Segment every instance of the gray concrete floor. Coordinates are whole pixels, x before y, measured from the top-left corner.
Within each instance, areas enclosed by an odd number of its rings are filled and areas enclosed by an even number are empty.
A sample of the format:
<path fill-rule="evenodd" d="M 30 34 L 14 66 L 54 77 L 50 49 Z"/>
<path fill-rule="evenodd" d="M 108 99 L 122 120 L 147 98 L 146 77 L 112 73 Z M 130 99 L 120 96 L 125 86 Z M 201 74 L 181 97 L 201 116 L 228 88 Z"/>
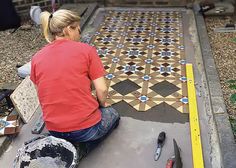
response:
<path fill-rule="evenodd" d="M 150 167 L 158 167 L 162 168 L 166 166 L 166 162 L 174 153 L 173 142 L 173 138 L 175 138 L 178 144 L 181 149 L 181 154 L 183 163 L 183 167 L 188 168 L 192 168 L 191 153 L 191 148 L 189 127 L 189 123 L 183 124 L 174 124 L 160 123 L 148 121 L 142 121 L 127 117 L 122 117 L 120 123 L 119 127 L 96 149 L 89 155 L 81 161 L 79 167 L 84 168 L 110 168 L 108 167 L 119 168 L 134 167 L 139 168 Z M 167 133 L 167 137 L 166 142 L 163 148 L 161 156 L 158 161 L 154 161 L 154 155 L 156 147 L 157 136 L 161 131 L 165 131 Z"/>
<path fill-rule="evenodd" d="M 183 167 L 189 168 L 192 167 L 191 143 L 189 124 L 171 124 L 137 120 L 127 117 L 122 118 L 120 127 L 97 149 L 81 162 L 80 167 L 129 167 L 135 166 L 136 167 L 165 167 L 166 161 L 173 153 L 172 139 L 175 137 L 181 149 L 181 153 L 183 161 Z M 200 124 L 202 136 L 203 155 L 204 159 L 205 167 L 210 168 L 211 167 L 211 161 L 212 157 L 218 157 L 216 156 L 212 156 L 212 146 L 210 143 L 209 129 L 211 128 L 206 111 L 207 108 L 203 94 L 207 91 L 203 89 L 205 74 L 201 53 L 194 16 L 192 10 L 184 10 L 183 19 L 185 47 L 186 58 L 188 63 L 192 63 L 194 68 L 195 82 L 197 90 L 197 96 Z M 156 140 L 159 132 L 164 130 L 167 134 L 167 142 L 163 149 L 162 155 L 159 161 L 155 162 L 153 159 L 153 155 L 155 150 Z M 103 15 L 102 12 L 98 12 L 96 16 L 93 18 L 96 22 L 91 21 L 86 29 L 88 34 L 92 32 L 96 29 L 97 25 L 102 19 Z M 129 131 L 130 124 L 132 124 L 136 131 Z M 216 143 L 212 145 L 217 145 L 217 141 Z"/>
<path fill-rule="evenodd" d="M 167 159 L 174 154 L 173 143 L 173 138 L 175 138 L 181 150 L 181 154 L 183 163 L 183 168 L 192 168 L 192 155 L 189 123 L 182 124 L 172 123 L 164 123 L 148 121 L 143 121 L 127 117 L 122 117 L 119 127 L 97 148 L 89 155 L 81 161 L 79 167 L 83 168 L 87 167 L 92 168 L 108 168 L 112 167 L 117 168 L 135 167 L 139 168 L 148 167 L 158 167 L 160 168 L 165 167 Z M 199 44 L 193 15 L 192 11 L 186 11 L 184 15 L 184 32 L 187 58 L 188 62 L 193 63 L 194 67 L 195 79 L 196 87 L 203 85 L 204 81 L 204 70 L 202 65 L 201 54 L 199 50 Z M 198 95 L 197 98 L 198 99 L 199 115 L 201 126 L 201 134 L 204 158 L 206 168 L 212 168 L 211 164 L 212 154 L 212 145 L 218 145 L 210 143 L 209 129 L 212 129 L 209 125 L 209 119 L 206 111 L 208 107 L 205 104 L 205 97 Z M 11 167 L 17 151 L 25 141 L 31 139 L 34 135 L 31 134 L 31 128 L 40 112 L 39 110 L 29 124 L 24 125 L 20 133 L 13 141 L 9 148 L 0 159 L 0 167 L 6 168 Z M 167 135 L 166 143 L 163 148 L 162 154 L 158 162 L 154 161 L 154 155 L 157 137 L 161 131 L 165 131 Z M 95 16 L 88 25 L 83 34 L 89 38 L 89 37 L 99 24 L 99 20 L 101 20 L 101 12 L 97 12 Z M 197 94 L 207 92 L 202 88 L 198 88 Z M 96 20 L 97 25 L 92 20 Z"/>
<path fill-rule="evenodd" d="M 189 123 L 183 124 L 174 123 L 174 124 L 161 123 L 148 121 L 142 121 L 127 117 L 122 117 L 118 128 L 97 148 L 93 151 L 85 158 L 80 162 L 79 167 L 83 168 L 87 167 L 92 168 L 107 168 L 112 167 L 116 168 L 133 167 L 141 168 L 146 167 L 165 167 L 166 161 L 174 154 L 173 137 L 177 142 L 181 150 L 181 154 L 184 168 L 188 168 L 192 167 L 190 134 L 189 129 Z M 38 117 L 41 111 L 42 110 L 38 109 L 31 121 L 28 124 L 24 125 L 19 135 L 14 139 L 12 143 L 7 150 L 0 159 L 0 167 L 5 168 L 12 167 L 14 159 L 16 155 L 17 151 L 22 145 L 26 141 L 38 135 L 31 134 L 31 129 Z M 165 131 L 167 134 L 165 145 L 164 145 L 160 159 L 158 161 L 154 161 L 154 155 L 156 147 L 156 143 L 158 135 L 161 131 Z"/>
<path fill-rule="evenodd" d="M 97 149 L 81 162 L 80 167 L 114 167 L 129 167 L 133 166 L 140 167 L 165 167 L 166 161 L 173 153 L 172 139 L 175 137 L 181 149 L 181 154 L 184 168 L 192 168 L 192 161 L 190 131 L 189 124 L 172 124 L 156 122 L 142 121 L 136 120 L 132 118 L 125 117 L 124 120 L 121 124 L 120 128 L 112 134 L 102 146 Z M 213 157 L 219 157 L 214 154 L 221 154 L 217 152 L 213 154 L 214 149 L 212 146 L 217 146 L 218 144 L 216 138 L 213 144 L 211 144 L 212 139 L 210 140 L 209 130 L 214 126 L 209 121 L 209 117 L 206 112 L 209 107 L 206 102 L 206 94 L 207 90 L 203 87 L 205 80 L 205 72 L 202 60 L 202 58 L 194 16 L 192 10 L 179 9 L 172 9 L 183 11 L 183 18 L 184 38 L 186 59 L 188 63 L 192 63 L 194 68 L 195 84 L 197 96 L 199 116 L 200 123 L 204 162 L 206 168 L 211 168 L 211 162 Z M 153 161 L 153 155 L 155 148 L 157 135 L 162 130 L 166 131 L 168 138 L 167 142 L 163 150 L 163 154 L 158 162 Z M 101 11 L 96 14 L 85 29 L 88 31 L 83 34 L 91 34 L 96 28 L 103 17 L 104 10 L 102 8 Z M 137 126 L 133 126 L 133 132 L 129 132 L 125 131 L 128 126 L 122 124 L 130 122 Z M 149 138 L 149 141 L 143 142 L 135 138 L 138 135 L 140 135 L 139 139 L 144 139 Z M 142 124 L 142 132 L 140 131 L 138 123 Z M 136 149 L 131 148 L 133 143 L 137 145 Z M 162 9 L 144 9 L 147 10 L 164 10 Z M 120 154 L 120 152 L 125 153 L 125 155 Z M 129 142 L 120 144 L 120 142 Z M 124 133 L 120 133 L 123 129 Z M 116 147 L 118 143 L 120 147 Z M 166 10 L 171 10 L 170 8 Z"/>

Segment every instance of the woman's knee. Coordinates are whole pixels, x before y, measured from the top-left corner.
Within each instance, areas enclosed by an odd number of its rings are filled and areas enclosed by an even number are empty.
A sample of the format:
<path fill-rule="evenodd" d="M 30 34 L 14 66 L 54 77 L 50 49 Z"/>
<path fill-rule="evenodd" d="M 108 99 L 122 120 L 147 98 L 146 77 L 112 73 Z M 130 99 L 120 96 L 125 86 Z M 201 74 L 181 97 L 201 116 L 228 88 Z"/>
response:
<path fill-rule="evenodd" d="M 100 109 L 102 113 L 102 114 L 107 115 L 111 115 L 116 118 L 119 118 L 120 116 L 118 112 L 111 106 L 107 107 L 104 107 L 100 108 Z"/>

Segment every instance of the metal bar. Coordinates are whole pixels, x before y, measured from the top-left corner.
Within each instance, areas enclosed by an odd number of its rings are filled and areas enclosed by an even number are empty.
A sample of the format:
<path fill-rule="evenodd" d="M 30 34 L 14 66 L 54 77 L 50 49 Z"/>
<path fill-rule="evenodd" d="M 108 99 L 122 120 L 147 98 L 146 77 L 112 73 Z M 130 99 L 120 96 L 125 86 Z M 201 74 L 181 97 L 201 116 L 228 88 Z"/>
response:
<path fill-rule="evenodd" d="M 188 89 L 189 108 L 190 127 L 191 133 L 192 154 L 193 162 L 193 167 L 196 168 L 204 168 L 204 164 L 202 152 L 201 136 L 200 131 L 199 121 L 198 116 L 198 112 L 196 96 L 195 88 L 194 83 L 194 77 L 192 64 L 186 64 L 187 83 Z"/>

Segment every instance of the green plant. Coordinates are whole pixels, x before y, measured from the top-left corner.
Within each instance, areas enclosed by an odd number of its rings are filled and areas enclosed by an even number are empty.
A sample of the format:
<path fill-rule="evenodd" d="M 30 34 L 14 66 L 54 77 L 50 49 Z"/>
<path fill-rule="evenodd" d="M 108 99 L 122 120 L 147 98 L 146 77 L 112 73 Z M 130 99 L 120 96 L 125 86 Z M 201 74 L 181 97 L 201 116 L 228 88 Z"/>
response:
<path fill-rule="evenodd" d="M 230 85 L 229 86 L 230 89 L 235 89 L 236 91 L 236 85 L 234 84 L 232 84 Z"/>
<path fill-rule="evenodd" d="M 236 43 L 236 38 L 233 38 L 232 41 Z"/>
<path fill-rule="evenodd" d="M 236 84 L 236 80 L 231 79 L 233 80 L 228 80 L 227 83 L 232 84 Z"/>
<path fill-rule="evenodd" d="M 236 93 L 235 93 L 231 95 L 230 99 L 231 103 L 235 104 L 236 102 Z"/>
<path fill-rule="evenodd" d="M 231 89 L 235 89 L 236 91 L 236 80 L 235 80 L 231 79 L 233 80 L 228 80 L 227 82 L 229 85 L 230 90 Z"/>
<path fill-rule="evenodd" d="M 236 119 L 235 119 L 232 117 L 229 118 L 229 119 L 233 132 L 233 133 L 236 139 Z"/>

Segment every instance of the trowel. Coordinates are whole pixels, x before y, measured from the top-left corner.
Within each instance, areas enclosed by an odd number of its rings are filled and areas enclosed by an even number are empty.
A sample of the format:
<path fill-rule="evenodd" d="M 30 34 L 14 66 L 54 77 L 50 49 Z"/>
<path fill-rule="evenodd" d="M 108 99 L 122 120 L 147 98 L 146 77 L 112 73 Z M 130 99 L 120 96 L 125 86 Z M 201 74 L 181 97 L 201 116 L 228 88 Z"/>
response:
<path fill-rule="evenodd" d="M 157 147 L 154 157 L 154 159 L 156 162 L 159 158 L 161 154 L 162 148 L 164 144 L 166 136 L 165 132 L 161 132 L 158 137 L 157 142 Z"/>
<path fill-rule="evenodd" d="M 175 140 L 176 139 L 173 139 L 174 151 L 174 156 L 173 156 L 167 160 L 166 168 L 182 168 L 182 162 L 180 154 L 179 148 Z"/>

